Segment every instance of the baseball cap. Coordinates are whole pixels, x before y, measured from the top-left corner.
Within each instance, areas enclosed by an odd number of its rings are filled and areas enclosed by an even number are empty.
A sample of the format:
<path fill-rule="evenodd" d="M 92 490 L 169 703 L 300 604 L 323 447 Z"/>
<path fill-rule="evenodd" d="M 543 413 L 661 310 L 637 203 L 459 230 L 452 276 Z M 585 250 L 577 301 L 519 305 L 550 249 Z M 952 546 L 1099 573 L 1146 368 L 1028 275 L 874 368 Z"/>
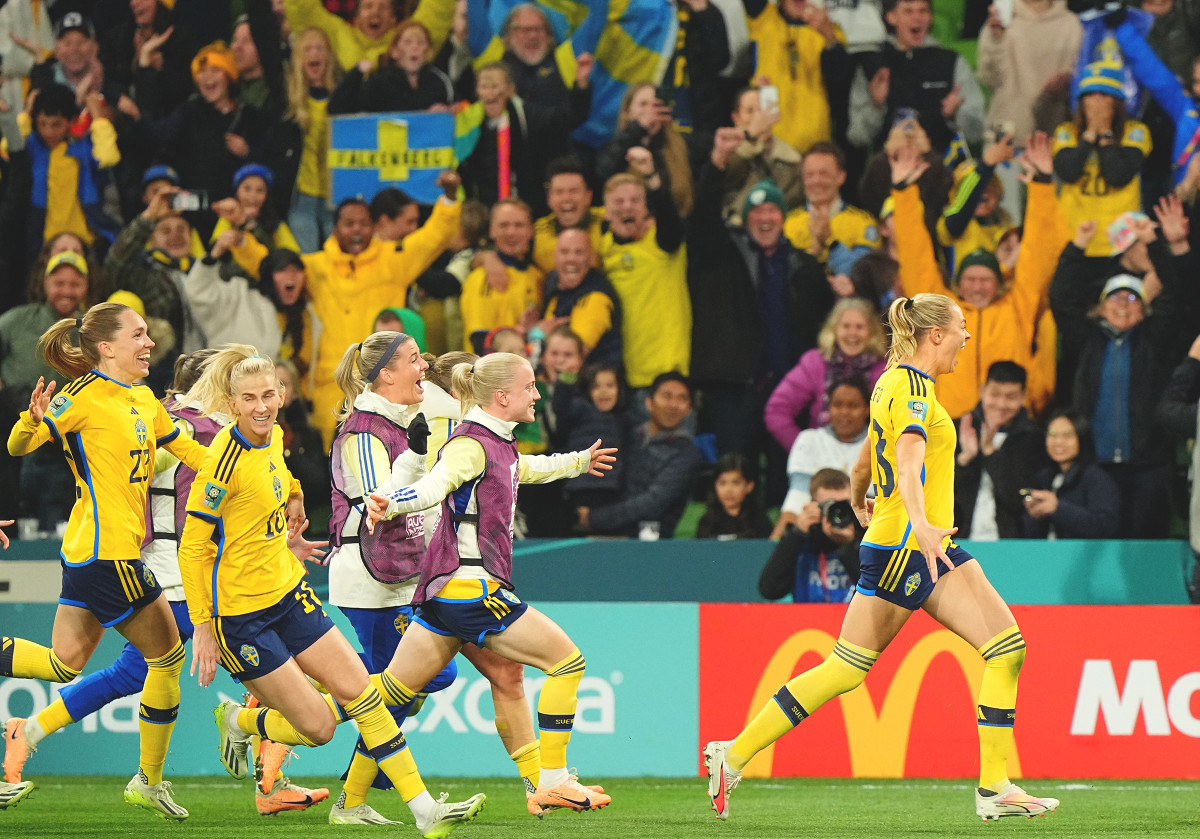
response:
<path fill-rule="evenodd" d="M 165 180 L 175 186 L 180 186 L 181 182 L 178 172 L 171 166 L 159 164 L 150 167 L 145 171 L 141 182 L 143 189 L 152 182 L 158 180 Z"/>
<path fill-rule="evenodd" d="M 64 15 L 55 26 L 54 35 L 56 39 L 61 38 L 70 31 L 80 31 L 89 39 L 95 39 L 95 31 L 93 25 L 84 15 L 77 11 L 71 11 Z"/>
<path fill-rule="evenodd" d="M 1109 295 L 1115 292 L 1125 290 L 1133 292 L 1144 304 L 1145 300 L 1143 281 L 1132 275 L 1123 273 L 1112 277 L 1104 284 L 1100 297 L 1101 302 L 1105 300 Z"/>
<path fill-rule="evenodd" d="M 75 269 L 85 278 L 89 275 L 88 265 L 85 259 L 77 253 L 73 251 L 63 251 L 49 258 L 43 277 L 48 277 L 63 265 L 67 265 Z"/>

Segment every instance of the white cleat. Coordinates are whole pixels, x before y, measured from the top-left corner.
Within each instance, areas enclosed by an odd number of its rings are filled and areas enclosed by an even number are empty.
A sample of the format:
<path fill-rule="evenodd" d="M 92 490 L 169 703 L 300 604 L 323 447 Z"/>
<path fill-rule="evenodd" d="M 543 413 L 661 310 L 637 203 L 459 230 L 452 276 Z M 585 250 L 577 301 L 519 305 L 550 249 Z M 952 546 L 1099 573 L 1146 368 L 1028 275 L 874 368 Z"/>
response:
<path fill-rule="evenodd" d="M 986 795 L 982 794 L 981 789 L 976 787 L 975 796 L 976 814 L 985 821 L 998 819 L 1002 817 L 1021 816 L 1031 818 L 1055 811 L 1060 802 L 1054 798 L 1039 798 L 1030 795 L 1014 784 L 1010 783 L 1002 792 Z"/>
<path fill-rule="evenodd" d="M 251 735 L 244 732 L 236 725 L 236 714 L 243 709 L 241 705 L 227 700 L 219 704 L 214 710 L 214 718 L 220 734 L 219 754 L 222 765 L 231 776 L 241 780 L 247 776 L 249 764 L 248 751 Z"/>
<path fill-rule="evenodd" d="M 462 802 L 447 802 L 448 793 L 442 793 L 437 802 L 432 819 L 425 825 L 417 825 L 424 839 L 444 839 L 458 826 L 474 819 L 482 809 L 486 801 L 486 795 L 479 793 Z"/>
<path fill-rule="evenodd" d="M 741 772 L 730 769 L 726 760 L 726 754 L 734 741 L 710 741 L 703 751 L 705 763 L 708 768 L 710 805 L 719 820 L 727 820 L 729 813 L 729 795 L 741 780 Z"/>
<path fill-rule="evenodd" d="M 149 785 L 145 776 L 140 771 L 131 779 L 124 791 L 124 800 L 130 805 L 147 810 L 166 820 L 182 821 L 188 818 L 189 812 L 174 802 L 170 782 L 163 781 L 156 785 Z"/>
<path fill-rule="evenodd" d="M 17 783 L 0 782 L 0 811 L 15 806 L 20 802 L 30 795 L 34 788 L 34 784 L 31 780 Z"/>
<path fill-rule="evenodd" d="M 387 819 L 368 805 L 364 803 L 351 808 L 344 808 L 346 795 L 343 791 L 331 809 L 329 819 L 329 824 L 352 825 L 399 825 L 403 822 Z"/>

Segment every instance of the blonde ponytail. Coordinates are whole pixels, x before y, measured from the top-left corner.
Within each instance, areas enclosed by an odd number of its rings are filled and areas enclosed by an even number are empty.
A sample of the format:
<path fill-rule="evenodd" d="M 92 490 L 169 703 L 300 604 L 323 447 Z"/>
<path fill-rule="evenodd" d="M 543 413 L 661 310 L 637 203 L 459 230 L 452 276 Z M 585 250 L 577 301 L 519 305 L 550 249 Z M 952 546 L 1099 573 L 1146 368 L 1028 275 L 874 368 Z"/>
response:
<path fill-rule="evenodd" d="M 921 293 L 912 298 L 898 297 L 892 302 L 888 311 L 888 324 L 892 334 L 892 342 L 888 357 L 888 367 L 895 366 L 902 359 L 912 358 L 917 352 L 920 339 L 932 328 L 948 326 L 951 321 L 955 304 L 948 296 L 934 293 Z"/>
<path fill-rule="evenodd" d="M 260 356 L 254 346 L 242 344 L 227 344 L 209 358 L 204 365 L 201 375 L 183 397 L 184 403 L 199 402 L 203 414 L 210 415 L 220 412 L 229 412 L 229 404 L 235 397 L 235 383 L 246 376 L 259 375 L 268 375 L 279 384 L 274 364 L 269 358 Z"/>
<path fill-rule="evenodd" d="M 513 353 L 497 352 L 482 357 L 473 363 L 458 363 L 452 369 L 450 382 L 452 391 L 458 394 L 464 416 L 472 407 L 490 404 L 496 391 L 509 389 L 521 368 L 528 365 L 528 360 Z"/>
<path fill-rule="evenodd" d="M 56 322 L 39 338 L 37 349 L 49 366 L 72 379 L 78 378 L 99 365 L 100 359 L 98 348 L 99 343 L 112 340 L 120 330 L 124 313 L 132 310 L 127 305 L 106 302 L 94 306 L 81 318 L 64 318 Z M 71 340 L 71 331 L 77 329 L 79 334 L 78 347 Z"/>
<path fill-rule="evenodd" d="M 382 331 L 374 333 L 361 343 L 349 346 L 335 369 L 334 380 L 343 393 L 343 398 L 335 410 L 335 415 L 339 423 L 344 422 L 353 410 L 355 398 L 365 391 L 371 389 L 371 374 L 390 365 L 403 344 L 413 340 L 409 335 L 394 331 Z"/>

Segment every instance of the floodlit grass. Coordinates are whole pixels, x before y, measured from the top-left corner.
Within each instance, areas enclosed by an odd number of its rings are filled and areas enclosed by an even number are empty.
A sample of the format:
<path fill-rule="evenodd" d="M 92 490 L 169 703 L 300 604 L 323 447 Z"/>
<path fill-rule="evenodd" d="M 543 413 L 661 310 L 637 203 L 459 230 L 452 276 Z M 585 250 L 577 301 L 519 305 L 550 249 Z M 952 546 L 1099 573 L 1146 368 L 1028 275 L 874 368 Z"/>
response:
<path fill-rule="evenodd" d="M 488 794 L 488 804 L 478 819 L 455 832 L 456 839 L 508 839 L 512 837 L 652 837 L 656 839 L 690 839 L 696 837 L 818 837 L 825 839 L 915 836 L 930 839 L 1021 834 L 1063 837 L 1109 837 L 1200 836 L 1200 783 L 1183 781 L 1029 781 L 1025 786 L 1035 794 L 1061 798 L 1060 812 L 1039 819 L 1009 818 L 984 824 L 974 816 L 970 781 L 957 780 L 872 781 L 831 779 L 748 779 L 733 794 L 731 820 L 720 824 L 708 809 L 704 779 L 584 779 L 584 783 L 602 783 L 615 801 L 604 811 L 580 814 L 559 811 L 547 814 L 541 822 L 526 813 L 520 787 L 511 779 L 435 779 L 428 781 L 434 795 L 445 789 L 455 801 L 480 790 Z M 405 827 L 341 827 L 328 825 L 329 800 L 307 811 L 262 818 L 255 813 L 251 784 L 224 777 L 173 778 L 177 801 L 191 811 L 191 818 L 179 826 L 126 806 L 120 796 L 127 777 L 32 777 L 39 786 L 30 798 L 0 814 L 0 837 L 199 836 L 244 839 L 264 837 L 417 836 L 411 817 L 395 793 L 371 792 L 370 803 L 387 816 L 405 821 Z M 336 796 L 340 786 L 335 779 L 296 779 L 307 786 L 328 785 Z"/>

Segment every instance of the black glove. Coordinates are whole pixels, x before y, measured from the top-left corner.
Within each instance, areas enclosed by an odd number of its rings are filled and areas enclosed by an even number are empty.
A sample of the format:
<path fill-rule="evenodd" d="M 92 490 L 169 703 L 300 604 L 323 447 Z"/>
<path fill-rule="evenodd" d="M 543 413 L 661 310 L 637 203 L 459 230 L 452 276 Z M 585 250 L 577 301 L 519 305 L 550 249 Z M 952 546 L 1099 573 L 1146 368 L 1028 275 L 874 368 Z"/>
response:
<path fill-rule="evenodd" d="M 1106 13 L 1103 19 L 1106 26 L 1110 28 L 1116 28 L 1127 19 L 1127 9 L 1124 5 L 1119 8 Z"/>
<path fill-rule="evenodd" d="M 428 439 L 431 431 L 422 413 L 418 413 L 410 422 L 406 430 L 409 449 L 422 456 L 428 455 Z"/>

